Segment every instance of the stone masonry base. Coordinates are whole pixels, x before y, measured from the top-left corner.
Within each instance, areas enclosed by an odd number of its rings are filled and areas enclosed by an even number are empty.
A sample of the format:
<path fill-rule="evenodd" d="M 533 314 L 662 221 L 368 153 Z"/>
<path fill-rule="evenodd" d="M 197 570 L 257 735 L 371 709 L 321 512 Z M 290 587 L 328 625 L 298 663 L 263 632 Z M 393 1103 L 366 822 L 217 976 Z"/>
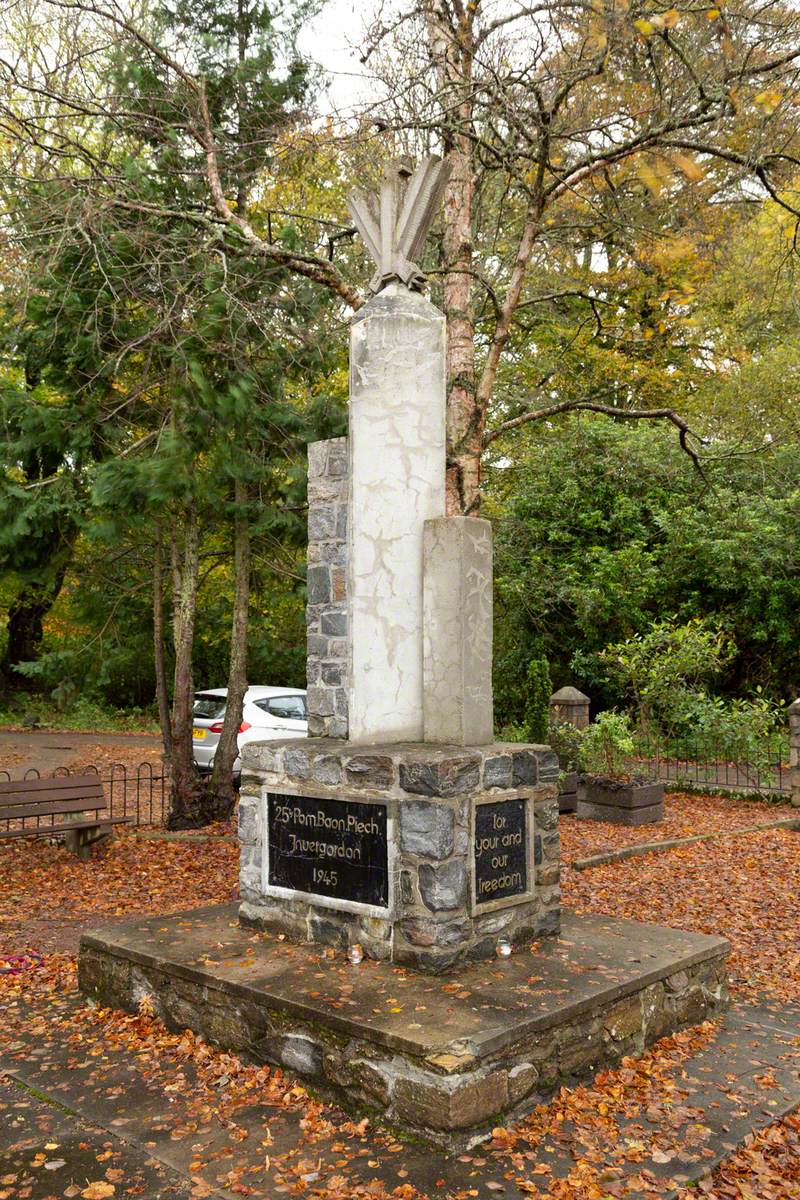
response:
<path fill-rule="evenodd" d="M 234 904 L 163 917 L 130 921 L 83 935 L 79 963 L 80 988 L 101 1004 L 135 1011 L 145 997 L 171 1029 L 191 1028 L 218 1046 L 285 1068 L 353 1111 L 377 1113 L 384 1121 L 452 1149 L 475 1142 L 502 1117 L 522 1111 L 541 1101 L 556 1084 L 637 1052 L 663 1035 L 720 1013 L 727 1004 L 724 939 L 592 915 L 564 914 L 561 937 L 517 946 L 510 959 L 461 965 L 446 985 L 412 969 L 369 960 L 352 967 L 342 953 L 240 928 Z"/>
<path fill-rule="evenodd" d="M 357 941 L 369 957 L 435 972 L 447 971 L 458 961 L 493 957 L 498 938 L 531 938 L 558 933 L 560 914 L 560 852 L 557 791 L 558 760 L 549 746 L 497 743 L 472 747 L 412 743 L 360 745 L 329 737 L 250 744 L 243 753 L 243 778 L 239 806 L 241 921 L 250 926 L 282 932 L 294 940 L 323 943 L 340 950 Z M 268 807 L 270 795 L 286 801 L 305 797 L 344 806 L 374 804 L 385 808 L 389 885 L 384 905 L 346 908 L 317 893 L 272 886 Z M 498 837 L 481 839 L 480 824 L 485 805 L 504 807 L 507 803 L 524 807 L 525 818 L 515 839 L 518 893 L 496 899 L 479 875 L 476 846 L 498 843 L 484 855 L 488 866 L 510 860 Z M 499 866 L 496 875 L 508 877 L 510 868 Z"/>

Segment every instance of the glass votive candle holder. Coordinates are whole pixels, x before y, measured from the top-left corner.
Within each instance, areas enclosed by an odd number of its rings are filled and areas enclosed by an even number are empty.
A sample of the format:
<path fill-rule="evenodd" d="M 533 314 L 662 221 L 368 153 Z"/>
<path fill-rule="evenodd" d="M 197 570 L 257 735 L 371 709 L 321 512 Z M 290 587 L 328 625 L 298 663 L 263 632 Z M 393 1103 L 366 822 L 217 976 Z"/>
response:
<path fill-rule="evenodd" d="M 497 957 L 501 959 L 506 959 L 511 957 L 513 949 L 511 942 L 506 938 L 502 937 L 497 940 L 495 951 Z"/>

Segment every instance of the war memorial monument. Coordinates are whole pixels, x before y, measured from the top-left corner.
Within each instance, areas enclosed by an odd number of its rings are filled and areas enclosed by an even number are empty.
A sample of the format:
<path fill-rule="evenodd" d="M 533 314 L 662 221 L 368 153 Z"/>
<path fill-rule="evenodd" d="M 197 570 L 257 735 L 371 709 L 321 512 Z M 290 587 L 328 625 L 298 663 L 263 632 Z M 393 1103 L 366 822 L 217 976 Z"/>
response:
<path fill-rule="evenodd" d="M 123 924 L 84 936 L 80 962 L 81 987 L 104 1003 L 131 1009 L 147 996 L 168 1025 L 195 1029 L 213 1042 L 296 1072 L 344 1104 L 454 1148 L 476 1138 L 502 1117 L 539 1101 L 557 1082 L 634 1053 L 666 1033 L 720 1011 L 726 1005 L 725 939 L 561 910 L 557 757 L 547 746 L 497 743 L 492 739 L 492 539 L 487 520 L 445 516 L 445 317 L 425 296 L 419 253 L 447 182 L 444 163 L 428 157 L 414 171 L 405 160 L 388 165 L 378 196 L 352 196 L 353 219 L 376 265 L 369 299 L 351 320 L 349 437 L 309 446 L 308 647 L 309 739 L 253 744 L 246 749 L 239 815 L 241 903 Z"/>

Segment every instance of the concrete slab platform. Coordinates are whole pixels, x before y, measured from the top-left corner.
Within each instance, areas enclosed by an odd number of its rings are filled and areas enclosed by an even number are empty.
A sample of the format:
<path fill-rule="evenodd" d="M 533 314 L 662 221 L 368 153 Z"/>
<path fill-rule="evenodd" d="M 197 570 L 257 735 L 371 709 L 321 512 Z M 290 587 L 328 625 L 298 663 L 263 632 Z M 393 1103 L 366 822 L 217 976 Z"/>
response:
<path fill-rule="evenodd" d="M 636 1052 L 660 1036 L 723 1010 L 727 1002 L 724 963 L 729 944 L 723 939 L 599 916 L 566 914 L 561 937 L 517 948 L 511 959 L 460 966 L 444 979 L 368 959 L 354 968 L 339 954 L 240 927 L 233 905 L 119 924 L 83 935 L 78 976 L 83 991 L 106 1005 L 134 1010 L 146 996 L 169 1026 L 193 1028 L 215 1043 L 291 1069 L 352 1108 L 376 1111 L 403 1127 L 450 1145 L 496 1123 L 499 1116 L 532 1105 L 558 1082 Z"/>
<path fill-rule="evenodd" d="M 747 1135 L 796 1108 L 800 1100 L 800 1011 L 783 1006 L 734 1008 L 719 1031 L 702 1049 L 671 1070 L 662 1086 L 654 1076 L 652 1091 L 630 1094 L 614 1113 L 616 1126 L 588 1119 L 585 1125 L 557 1121 L 544 1136 L 536 1133 L 536 1118 L 511 1127 L 514 1151 L 494 1143 L 469 1156 L 450 1156 L 413 1141 L 400 1146 L 391 1134 L 371 1126 L 357 1132 L 336 1109 L 328 1108 L 310 1125 L 302 1101 L 287 1105 L 255 1091 L 249 1104 L 236 1103 L 234 1123 L 225 1117 L 227 1099 L 222 1088 L 216 1112 L 196 1092 L 196 1069 L 191 1061 L 165 1059 L 158 1071 L 150 1058 L 104 1036 L 104 1024 L 80 1017 L 86 1001 L 70 993 L 42 1009 L 35 998 L 9 1009 L 0 1039 L 0 1070 L 29 1088 L 22 1101 L 36 1096 L 57 1107 L 45 1126 L 38 1106 L 35 1114 L 41 1142 L 59 1142 L 50 1157 L 67 1159 L 64 1168 L 89 1166 L 98 1149 L 115 1152 L 102 1166 L 125 1166 L 126 1182 L 135 1182 L 139 1167 L 158 1163 L 199 1185 L 199 1194 L 231 1196 L 228 1172 L 233 1166 L 252 1196 L 270 1198 L 291 1191 L 311 1160 L 317 1188 L 348 1196 L 385 1195 L 403 1183 L 414 1187 L 422 1198 L 442 1195 L 439 1180 L 446 1179 L 449 1194 L 499 1195 L 511 1200 L 529 1197 L 534 1182 L 545 1195 L 571 1177 L 579 1160 L 588 1165 L 597 1181 L 615 1179 L 614 1195 L 640 1198 L 642 1172 L 646 1175 L 648 1196 L 673 1197 L 677 1188 L 707 1176 Z M 13 1144 L 18 1139 L 5 1110 L 0 1125 L 0 1173 L 18 1169 Z M 50 1172 L 40 1167 L 30 1200 L 42 1200 L 53 1193 Z M 80 1148 L 61 1118 L 67 1110 L 81 1123 Z M 173 1195 L 149 1180 L 144 1196 Z M 81 1183 L 99 1177 L 87 1169 Z M 164 1089 L 181 1076 L 183 1087 Z M 75 1030 L 80 1030 L 80 1053 L 76 1053 Z M 0 1089 L 0 1105 L 11 1098 Z"/>

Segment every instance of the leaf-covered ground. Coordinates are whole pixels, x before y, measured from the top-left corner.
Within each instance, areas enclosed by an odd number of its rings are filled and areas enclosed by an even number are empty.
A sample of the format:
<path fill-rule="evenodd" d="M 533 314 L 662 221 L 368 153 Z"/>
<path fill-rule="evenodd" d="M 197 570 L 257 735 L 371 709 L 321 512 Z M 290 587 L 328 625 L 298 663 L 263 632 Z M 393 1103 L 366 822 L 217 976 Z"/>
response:
<path fill-rule="evenodd" d="M 729 969 L 733 993 L 743 999 L 756 1000 L 765 995 L 780 1001 L 800 1000 L 800 923 L 797 899 L 800 894 L 800 831 L 779 829 L 758 832 L 735 838 L 719 838 L 577 872 L 566 868 L 562 880 L 564 903 L 577 911 L 591 911 L 658 923 L 677 928 L 726 936 L 732 944 Z"/>
<path fill-rule="evenodd" d="M 72 1050 L 72 1066 L 100 1074 L 111 1105 L 119 1077 L 169 1099 L 172 1131 L 162 1136 L 196 1140 L 192 1195 L 203 1197 L 220 1187 L 239 1195 L 295 1195 L 317 1200 L 413 1200 L 420 1195 L 477 1198 L 525 1195 L 556 1200 L 588 1200 L 661 1194 L 665 1182 L 630 1166 L 656 1152 L 680 1180 L 681 1156 L 694 1148 L 671 1146 L 663 1133 L 687 1105 L 686 1070 L 692 1056 L 713 1043 L 718 1031 L 710 1024 L 664 1040 L 641 1057 L 599 1074 L 590 1084 L 563 1090 L 513 1129 L 497 1130 L 490 1144 L 456 1162 L 422 1188 L 413 1165 L 420 1153 L 310 1097 L 300 1085 L 277 1070 L 248 1065 L 188 1034 L 170 1034 L 146 1011 L 137 1016 L 87 1008 L 75 996 L 75 949 L 78 929 L 98 918 L 121 918 L 136 913 L 163 913 L 231 900 L 237 885 L 237 847 L 227 840 L 148 841 L 125 834 L 82 863 L 58 847 L 28 842 L 0 842 L 0 1005 L 4 1013 L 0 1050 L 13 1049 L 15 1036 L 31 1036 L 31 1019 L 42 1022 L 36 1036 Z M 800 833 L 781 830 L 701 843 L 661 854 L 563 875 L 566 905 L 729 936 L 733 946 L 731 972 L 736 993 L 746 999 L 800 1000 L 797 898 L 800 893 Z M 767 1127 L 686 1196 L 701 1194 L 715 1200 L 798 1200 L 800 1196 L 800 1119 L 789 1117 Z M 31 1163 L 13 1181 L 0 1178 L 0 1200 L 44 1196 Z M 85 1182 L 107 1197 L 137 1194 L 135 1190 L 103 1168 Z M 548 1147 L 573 1155 L 574 1167 L 567 1178 L 554 1179 L 548 1164 Z M 694 821 L 716 821 L 721 803 L 733 822 L 732 801 L 695 801 Z M 583 824 L 596 842 L 592 853 L 617 845 L 618 829 Z M 205 1128 L 224 1132 L 224 1145 L 204 1159 Z M 743 806 L 740 824 L 755 824 L 750 804 Z M 701 1114 L 697 1114 L 698 1155 L 703 1156 Z M 632 1122 L 644 1132 L 634 1137 L 622 1132 Z M 259 1124 L 242 1115 L 259 1109 Z"/>
<path fill-rule="evenodd" d="M 595 821 L 577 820 L 575 816 L 565 816 L 561 822 L 562 852 L 565 863 L 615 849 L 657 841 L 664 841 L 725 830 L 729 831 L 781 819 L 799 817 L 798 810 L 786 802 L 769 802 L 755 799 L 739 800 L 718 796 L 704 796 L 688 793 L 666 793 L 663 821 L 638 827 L 626 827 Z"/>
<path fill-rule="evenodd" d="M 80 930 L 96 918 L 121 917 L 143 913 L 168 913 L 187 908 L 231 901 L 238 892 L 238 847 L 232 839 L 213 838 L 193 841 L 151 840 L 127 834 L 95 850 L 90 861 L 82 862 L 59 845 L 23 839 L 0 843 L 0 877 L 3 883 L 0 898 L 0 954 L 27 948 L 76 951 Z"/>

